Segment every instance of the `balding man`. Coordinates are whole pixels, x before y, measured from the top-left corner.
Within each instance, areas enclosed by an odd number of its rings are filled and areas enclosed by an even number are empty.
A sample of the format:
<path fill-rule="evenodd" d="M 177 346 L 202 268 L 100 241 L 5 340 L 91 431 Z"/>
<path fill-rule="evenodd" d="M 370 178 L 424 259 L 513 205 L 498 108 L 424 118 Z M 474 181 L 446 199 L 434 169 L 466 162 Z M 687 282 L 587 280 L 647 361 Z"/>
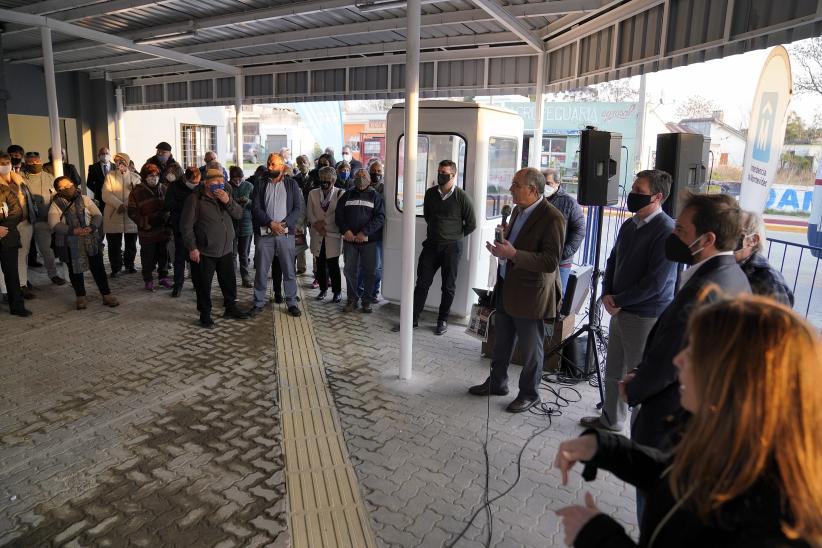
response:
<path fill-rule="evenodd" d="M 273 260 L 277 260 L 281 270 L 286 301 L 289 313 L 293 316 L 300 316 L 301 312 L 297 305 L 297 288 L 295 272 L 295 233 L 303 208 L 303 200 L 302 193 L 297 183 L 287 172 L 288 168 L 281 155 L 272 153 L 267 159 L 267 171 L 260 176 L 252 198 L 252 218 L 255 234 L 255 261 L 254 306 L 251 311 L 252 315 L 259 313 L 268 303 L 267 292 L 268 276 Z"/>
<path fill-rule="evenodd" d="M 545 178 L 536 168 L 525 168 L 515 174 L 510 190 L 516 206 L 501 241 L 486 244 L 487 249 L 500 260 L 494 294 L 496 302 L 495 325 L 496 332 L 491 364 L 491 374 L 484 383 L 471 387 L 468 393 L 481 396 L 508 394 L 508 368 L 515 342 L 526 359 L 519 379 L 519 394 L 505 409 L 514 413 L 525 412 L 540 401 L 538 390 L 543 369 L 545 330 L 545 320 L 556 317 L 561 293 L 559 267 L 565 233 L 565 222 L 562 213 L 544 199 Z"/>
<path fill-rule="evenodd" d="M 199 167 L 201 175 L 201 180 L 205 180 L 206 171 L 210 168 L 217 168 L 222 170 L 224 177 L 224 181 L 229 181 L 229 176 L 224 167 L 218 162 L 216 152 L 212 151 L 207 151 L 204 155 L 204 165 Z"/>
<path fill-rule="evenodd" d="M 92 191 L 94 198 L 105 218 L 104 210 L 105 204 L 102 197 L 103 186 L 107 175 L 116 169 L 116 165 L 112 161 L 111 153 L 107 147 L 101 147 L 98 151 L 98 161 L 88 166 L 87 184 L 87 188 Z"/>

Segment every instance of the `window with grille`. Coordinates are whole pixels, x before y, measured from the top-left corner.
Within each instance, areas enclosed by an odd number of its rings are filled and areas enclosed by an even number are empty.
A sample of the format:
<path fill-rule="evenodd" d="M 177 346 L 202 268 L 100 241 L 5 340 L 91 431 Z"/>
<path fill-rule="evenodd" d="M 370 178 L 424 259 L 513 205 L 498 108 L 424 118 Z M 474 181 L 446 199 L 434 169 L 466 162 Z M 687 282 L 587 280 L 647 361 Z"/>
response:
<path fill-rule="evenodd" d="M 182 156 L 183 166 L 200 166 L 204 164 L 204 155 L 207 151 L 216 149 L 216 126 L 193 125 L 181 124 Z"/>

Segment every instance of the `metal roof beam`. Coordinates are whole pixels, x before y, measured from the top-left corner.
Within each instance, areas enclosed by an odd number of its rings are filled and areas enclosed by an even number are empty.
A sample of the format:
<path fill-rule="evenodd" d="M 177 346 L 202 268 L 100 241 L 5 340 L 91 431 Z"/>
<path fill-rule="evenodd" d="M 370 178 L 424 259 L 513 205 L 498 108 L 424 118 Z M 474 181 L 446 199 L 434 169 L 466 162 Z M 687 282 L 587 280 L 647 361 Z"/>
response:
<path fill-rule="evenodd" d="M 95 4 L 104 3 L 106 0 L 44 0 L 39 2 L 35 2 L 26 6 L 15 8 L 15 11 L 22 13 L 43 15 L 73 8 Z M 98 9 L 98 14 L 102 11 Z"/>
<path fill-rule="evenodd" d="M 551 23 L 538 31 L 538 35 L 543 39 L 547 39 L 550 37 L 569 29 L 578 24 L 582 20 L 587 18 L 594 13 L 603 11 L 621 4 L 622 0 L 597 0 L 588 9 L 575 13 L 570 13 Z"/>
<path fill-rule="evenodd" d="M 538 36 L 526 25 L 516 17 L 510 13 L 496 0 L 473 0 L 474 4 L 481 8 L 493 16 L 495 20 L 521 38 L 524 42 L 540 52 L 545 51 L 545 45 L 542 39 Z"/>
<path fill-rule="evenodd" d="M 48 15 L 52 19 L 68 22 L 74 22 L 97 16 L 108 16 L 130 10 L 143 8 L 150 5 L 163 4 L 166 0 L 114 0 L 108 1 L 104 0 L 84 1 L 79 3 L 75 0 L 74 5 L 79 6 L 52 13 L 41 11 L 25 11 L 26 13 L 35 13 L 39 15 Z M 7 37 L 29 31 L 32 27 L 13 24 L 7 26 L 3 36 Z M 27 6 L 25 10 L 31 10 L 33 6 Z M 101 2 L 106 2 L 104 7 L 99 6 Z M 24 11 L 25 8 L 21 8 L 14 11 Z"/>
<path fill-rule="evenodd" d="M 0 21 L 4 21 L 26 25 L 49 28 L 62 34 L 79 37 L 97 42 L 121 47 L 157 57 L 170 59 L 181 63 L 185 63 L 233 75 L 242 75 L 242 69 L 238 67 L 204 59 L 194 56 L 168 50 L 154 46 L 137 44 L 130 40 L 114 35 L 101 32 L 60 21 L 54 20 L 44 16 L 25 14 L 11 10 L 0 9 Z"/>

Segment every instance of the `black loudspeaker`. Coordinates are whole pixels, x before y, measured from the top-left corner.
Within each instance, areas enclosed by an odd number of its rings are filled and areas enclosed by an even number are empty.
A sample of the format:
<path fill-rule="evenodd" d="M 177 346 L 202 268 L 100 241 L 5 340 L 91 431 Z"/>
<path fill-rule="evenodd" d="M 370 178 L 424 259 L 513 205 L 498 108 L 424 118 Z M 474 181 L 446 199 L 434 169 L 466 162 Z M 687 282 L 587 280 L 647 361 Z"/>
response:
<path fill-rule="evenodd" d="M 592 206 L 603 206 L 617 204 L 619 195 L 619 167 L 621 143 L 621 135 L 617 133 L 604 132 L 590 128 L 581 132 L 580 141 L 580 159 L 578 193 L 578 201 L 581 205 Z"/>
<path fill-rule="evenodd" d="M 663 210 L 672 217 L 676 217 L 680 211 L 684 191 L 699 192 L 706 179 L 707 154 L 709 147 L 710 139 L 706 139 L 702 134 L 686 133 L 669 133 L 657 135 L 655 168 L 667 172 L 672 176 L 673 182 L 669 197 L 663 204 Z"/>

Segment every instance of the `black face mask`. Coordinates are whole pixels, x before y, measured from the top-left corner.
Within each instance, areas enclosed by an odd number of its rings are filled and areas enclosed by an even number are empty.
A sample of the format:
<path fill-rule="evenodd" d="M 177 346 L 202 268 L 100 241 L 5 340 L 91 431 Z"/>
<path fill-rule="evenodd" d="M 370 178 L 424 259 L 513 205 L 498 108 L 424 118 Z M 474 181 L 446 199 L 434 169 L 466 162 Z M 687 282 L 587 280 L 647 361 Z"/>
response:
<path fill-rule="evenodd" d="M 741 235 L 743 236 L 740 236 L 734 251 L 739 251 L 743 249 L 745 240 L 745 235 Z"/>
<path fill-rule="evenodd" d="M 437 183 L 439 186 L 443 186 L 447 184 L 451 179 L 451 175 L 449 174 L 438 173 L 437 179 Z"/>
<path fill-rule="evenodd" d="M 76 189 L 72 188 L 70 189 L 62 190 L 57 193 L 63 198 L 68 201 L 72 201 L 76 194 Z"/>
<path fill-rule="evenodd" d="M 274 171 L 268 171 L 268 176 L 273 180 L 275 180 L 279 178 L 281 174 L 281 171 L 277 170 L 272 170 Z"/>
<path fill-rule="evenodd" d="M 13 157 L 10 160 L 12 165 L 15 166 L 17 166 L 21 164 L 22 163 L 22 159 L 21 158 Z"/>
<path fill-rule="evenodd" d="M 332 186 L 332 181 L 322 180 L 321 182 L 320 180 L 320 185 L 323 190 L 327 190 L 328 189 Z"/>
<path fill-rule="evenodd" d="M 381 183 L 383 179 L 383 174 L 373 173 L 370 175 L 371 183 L 375 185 Z"/>
<path fill-rule="evenodd" d="M 695 255 L 691 249 L 696 243 L 700 241 L 701 236 L 694 241 L 690 246 L 682 241 L 676 234 L 672 233 L 668 237 L 665 242 L 665 254 L 667 259 L 674 262 L 682 263 L 688 265 L 692 265 L 696 262 Z"/>
<path fill-rule="evenodd" d="M 647 206 L 651 203 L 652 195 L 645 195 L 632 192 L 628 194 L 626 205 L 629 212 L 635 213 L 641 209 Z"/>
<path fill-rule="evenodd" d="M 32 173 L 36 174 L 40 173 L 43 169 L 43 168 L 42 164 L 30 164 L 26 169 Z"/>

